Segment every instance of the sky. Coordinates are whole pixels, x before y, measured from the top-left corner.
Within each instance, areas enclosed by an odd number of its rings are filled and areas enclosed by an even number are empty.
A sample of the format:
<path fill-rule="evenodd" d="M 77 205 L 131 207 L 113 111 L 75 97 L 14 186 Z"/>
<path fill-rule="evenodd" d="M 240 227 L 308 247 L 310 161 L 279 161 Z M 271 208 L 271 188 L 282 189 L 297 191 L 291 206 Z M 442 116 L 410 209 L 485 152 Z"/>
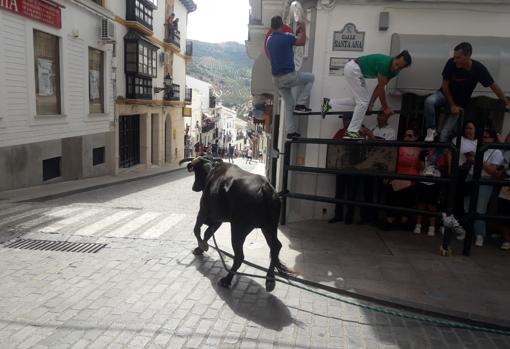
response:
<path fill-rule="evenodd" d="M 187 35 L 189 39 L 197 40 L 206 42 L 217 43 L 229 41 L 235 41 L 241 43 L 247 40 L 249 13 L 249 0 L 194 0 L 197 5 L 197 10 L 188 15 L 188 20 Z"/>

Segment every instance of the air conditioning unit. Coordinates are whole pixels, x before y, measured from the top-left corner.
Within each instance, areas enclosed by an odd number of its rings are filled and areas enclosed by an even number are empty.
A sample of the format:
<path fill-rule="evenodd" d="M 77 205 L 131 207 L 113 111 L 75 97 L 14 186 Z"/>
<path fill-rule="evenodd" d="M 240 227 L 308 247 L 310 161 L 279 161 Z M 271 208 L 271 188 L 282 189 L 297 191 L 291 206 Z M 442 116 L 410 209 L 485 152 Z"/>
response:
<path fill-rule="evenodd" d="M 101 19 L 100 36 L 100 40 L 108 42 L 114 42 L 115 40 L 115 26 L 114 22 L 108 19 L 104 18 Z"/>

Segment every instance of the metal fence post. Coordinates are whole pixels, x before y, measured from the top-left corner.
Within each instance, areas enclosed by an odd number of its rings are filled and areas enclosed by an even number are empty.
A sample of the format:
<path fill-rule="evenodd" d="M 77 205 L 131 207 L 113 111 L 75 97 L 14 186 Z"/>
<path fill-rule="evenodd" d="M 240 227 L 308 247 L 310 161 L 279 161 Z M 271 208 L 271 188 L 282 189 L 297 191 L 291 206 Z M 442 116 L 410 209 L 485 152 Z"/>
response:
<path fill-rule="evenodd" d="M 292 141 L 286 141 L 284 149 L 284 159 L 283 170 L 282 187 L 282 191 L 284 194 L 288 192 L 288 176 L 291 154 L 291 149 Z M 286 215 L 287 197 L 283 194 L 281 210 L 281 215 L 280 224 L 285 226 L 286 222 Z"/>

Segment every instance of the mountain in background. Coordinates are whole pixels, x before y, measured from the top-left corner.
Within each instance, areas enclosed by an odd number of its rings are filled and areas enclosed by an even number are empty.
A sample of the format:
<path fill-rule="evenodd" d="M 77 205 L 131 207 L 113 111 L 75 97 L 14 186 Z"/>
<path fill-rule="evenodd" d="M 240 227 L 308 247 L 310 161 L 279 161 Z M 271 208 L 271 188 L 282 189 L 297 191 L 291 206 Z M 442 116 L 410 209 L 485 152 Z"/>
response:
<path fill-rule="evenodd" d="M 253 61 L 246 55 L 246 49 L 244 45 L 236 42 L 210 43 L 193 40 L 193 59 L 187 66 L 187 74 L 193 77 L 212 84 L 214 91 L 224 106 L 238 110 L 238 115 L 241 116 L 251 108 L 251 94 L 250 90 L 251 82 L 251 72 Z"/>

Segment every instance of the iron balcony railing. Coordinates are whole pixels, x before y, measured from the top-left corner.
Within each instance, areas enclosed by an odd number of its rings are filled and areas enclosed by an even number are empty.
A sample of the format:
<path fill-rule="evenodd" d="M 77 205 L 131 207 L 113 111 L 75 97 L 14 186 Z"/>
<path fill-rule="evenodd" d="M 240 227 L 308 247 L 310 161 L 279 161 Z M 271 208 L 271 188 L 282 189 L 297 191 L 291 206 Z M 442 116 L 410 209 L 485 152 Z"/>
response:
<path fill-rule="evenodd" d="M 164 100 L 173 101 L 179 101 L 180 99 L 180 85 L 176 84 L 171 84 L 167 92 L 165 93 Z"/>
<path fill-rule="evenodd" d="M 185 90 L 185 99 L 184 97 L 185 102 L 187 102 L 191 103 L 192 99 L 192 89 L 186 87 Z"/>
<path fill-rule="evenodd" d="M 170 31 L 168 25 L 169 24 L 164 24 L 165 28 L 165 36 L 164 41 L 167 43 L 171 43 L 175 45 L 180 48 L 180 31 L 173 28 Z"/>

